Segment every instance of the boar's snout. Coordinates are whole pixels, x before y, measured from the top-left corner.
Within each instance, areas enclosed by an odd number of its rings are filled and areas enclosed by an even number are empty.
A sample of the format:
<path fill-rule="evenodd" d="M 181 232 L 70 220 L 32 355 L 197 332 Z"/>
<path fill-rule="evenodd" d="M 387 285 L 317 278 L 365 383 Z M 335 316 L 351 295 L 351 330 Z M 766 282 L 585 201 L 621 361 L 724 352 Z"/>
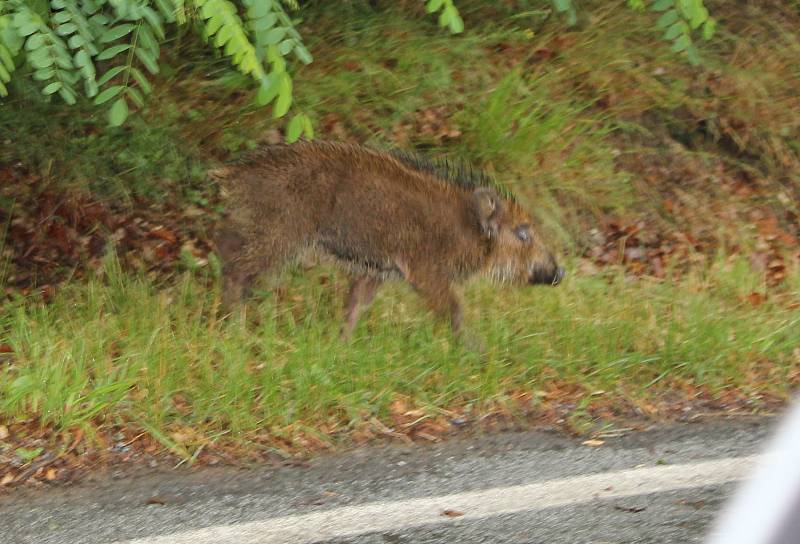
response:
<path fill-rule="evenodd" d="M 552 266 L 544 267 L 536 267 L 533 271 L 528 282 L 532 285 L 549 285 L 556 286 L 561 282 L 565 275 L 565 269 L 552 263 Z"/>

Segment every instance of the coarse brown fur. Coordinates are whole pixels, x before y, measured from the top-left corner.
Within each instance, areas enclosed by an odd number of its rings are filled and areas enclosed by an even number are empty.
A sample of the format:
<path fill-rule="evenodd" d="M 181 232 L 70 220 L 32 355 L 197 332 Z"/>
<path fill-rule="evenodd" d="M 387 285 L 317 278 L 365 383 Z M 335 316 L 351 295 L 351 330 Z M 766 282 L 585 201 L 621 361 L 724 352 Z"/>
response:
<path fill-rule="evenodd" d="M 394 278 L 407 280 L 437 314 L 449 318 L 454 331 L 461 329 L 461 307 L 452 285 L 477 273 L 485 273 L 500 282 L 558 284 L 563 273 L 533 227 L 531 219 L 511 197 L 498 191 L 484 176 L 401 153 L 382 152 L 351 144 L 313 141 L 262 147 L 238 162 L 211 173 L 221 183 L 229 212 L 216 234 L 216 244 L 224 267 L 223 307 L 230 308 L 259 274 L 276 269 L 308 248 L 337 260 L 353 278 L 341 335 L 348 336 L 356 324 L 358 315 L 371 301 L 382 281 Z"/>

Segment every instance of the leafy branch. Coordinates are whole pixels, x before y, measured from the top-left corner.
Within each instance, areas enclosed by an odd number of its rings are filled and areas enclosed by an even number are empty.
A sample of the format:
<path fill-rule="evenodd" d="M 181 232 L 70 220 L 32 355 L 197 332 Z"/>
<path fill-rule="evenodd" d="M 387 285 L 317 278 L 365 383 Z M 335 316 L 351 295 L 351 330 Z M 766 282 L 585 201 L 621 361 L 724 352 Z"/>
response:
<path fill-rule="evenodd" d="M 438 20 L 440 26 L 449 28 L 452 33 L 457 34 L 462 32 L 464 28 L 464 24 L 459 12 L 452 0 L 428 0 L 426 6 L 427 13 L 435 13 L 440 12 Z"/>
<path fill-rule="evenodd" d="M 700 57 L 692 38 L 692 33 L 702 27 L 702 35 L 705 40 L 711 39 L 715 33 L 716 22 L 710 15 L 702 0 L 649 0 L 651 11 L 664 12 L 656 23 L 656 28 L 664 31 L 664 39 L 673 42 L 672 49 L 675 53 L 685 52 L 690 63 L 694 65 L 700 64 Z M 566 14 L 567 18 L 567 23 L 571 26 L 577 23 L 577 15 L 574 0 L 551 0 L 556 12 Z M 648 2 L 644 0 L 628 0 L 628 6 L 635 11 L 645 11 Z"/>
<path fill-rule="evenodd" d="M 664 12 L 657 22 L 656 27 L 664 30 L 664 39 L 673 41 L 672 50 L 677 53 L 685 52 L 690 63 L 695 65 L 700 64 L 701 60 L 692 38 L 692 32 L 702 27 L 702 35 L 705 40 L 711 39 L 715 33 L 716 21 L 710 15 L 702 0 L 655 0 L 651 6 L 652 11 Z"/>
<path fill-rule="evenodd" d="M 142 108 L 152 88 L 149 77 L 159 72 L 160 45 L 166 38 L 168 25 L 188 25 L 198 29 L 211 46 L 226 55 L 240 72 L 251 77 L 258 88 L 255 99 L 260 106 L 271 105 L 275 118 L 286 116 L 292 106 L 294 84 L 286 65 L 290 55 L 306 65 L 313 60 L 289 12 L 300 8 L 296 0 L 0 0 L 0 97 L 9 95 L 8 85 L 24 59 L 32 69 L 32 78 L 41 83 L 42 93 L 49 96 L 58 94 L 66 104 L 75 104 L 79 96 L 78 83 L 82 82 L 83 94 L 97 105 L 107 107 L 108 122 L 115 127 L 124 123 L 132 107 Z M 673 51 L 685 54 L 691 63 L 698 64 L 701 59 L 692 37 L 698 32 L 707 40 L 714 35 L 716 23 L 701 0 L 628 0 L 629 7 L 642 12 L 648 8 L 661 14 L 655 25 L 672 44 Z M 438 15 L 438 24 L 455 35 L 464 31 L 464 22 L 454 0 L 425 0 L 426 12 Z M 309 117 L 302 112 L 295 115 L 287 124 L 287 139 L 313 138 L 313 128 Z M 576 0 L 540 0 L 550 3 L 554 12 L 565 16 L 568 24 L 577 24 Z"/>
<path fill-rule="evenodd" d="M 239 71 L 252 77 L 259 87 L 257 102 L 262 105 L 272 104 L 275 117 L 283 117 L 291 107 L 293 84 L 286 67 L 285 57 L 291 54 L 306 65 L 313 60 L 284 5 L 291 9 L 298 9 L 294 0 L 49 0 L 0 0 L 0 97 L 7 95 L 12 74 L 23 59 L 34 68 L 33 79 L 41 82 L 44 95 L 58 94 L 67 104 L 74 104 L 78 98 L 77 82 L 83 81 L 83 94 L 99 106 L 108 105 L 108 120 L 113 127 L 124 123 L 132 107 L 142 108 L 152 88 L 148 78 L 159 72 L 160 44 L 165 40 L 167 24 L 185 25 L 199 19 L 203 35 L 213 47 L 222 51 Z M 307 138 L 313 135 L 309 119 L 301 114 L 297 120 Z"/>

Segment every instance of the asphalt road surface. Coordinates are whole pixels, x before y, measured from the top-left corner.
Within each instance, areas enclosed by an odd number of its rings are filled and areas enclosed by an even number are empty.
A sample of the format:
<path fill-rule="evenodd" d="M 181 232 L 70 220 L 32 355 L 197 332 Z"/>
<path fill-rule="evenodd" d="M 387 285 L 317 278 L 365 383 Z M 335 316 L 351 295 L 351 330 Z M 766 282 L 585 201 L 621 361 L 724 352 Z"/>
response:
<path fill-rule="evenodd" d="M 702 542 L 711 521 L 739 482 L 750 471 L 775 421 L 770 419 L 748 419 L 679 425 L 606 439 L 602 445 L 590 446 L 556 433 L 538 432 L 502 434 L 427 446 L 387 446 L 322 457 L 305 467 L 286 467 L 251 470 L 213 469 L 189 472 L 182 470 L 106 479 L 65 489 L 15 491 L 0 498 L 0 542 L 5 544 L 30 543 L 220 544 L 331 543 L 375 544 L 428 543 L 541 543 L 554 544 L 681 543 Z"/>

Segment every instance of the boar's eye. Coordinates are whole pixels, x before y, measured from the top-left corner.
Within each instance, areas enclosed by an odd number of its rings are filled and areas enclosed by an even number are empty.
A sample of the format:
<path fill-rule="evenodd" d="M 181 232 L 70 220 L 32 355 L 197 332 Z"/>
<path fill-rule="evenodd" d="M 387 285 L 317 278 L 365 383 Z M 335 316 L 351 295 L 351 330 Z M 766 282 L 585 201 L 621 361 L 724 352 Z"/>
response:
<path fill-rule="evenodd" d="M 526 243 L 530 242 L 532 238 L 532 233 L 528 224 L 524 224 L 519 226 L 514 229 L 514 233 L 519 240 Z"/>

